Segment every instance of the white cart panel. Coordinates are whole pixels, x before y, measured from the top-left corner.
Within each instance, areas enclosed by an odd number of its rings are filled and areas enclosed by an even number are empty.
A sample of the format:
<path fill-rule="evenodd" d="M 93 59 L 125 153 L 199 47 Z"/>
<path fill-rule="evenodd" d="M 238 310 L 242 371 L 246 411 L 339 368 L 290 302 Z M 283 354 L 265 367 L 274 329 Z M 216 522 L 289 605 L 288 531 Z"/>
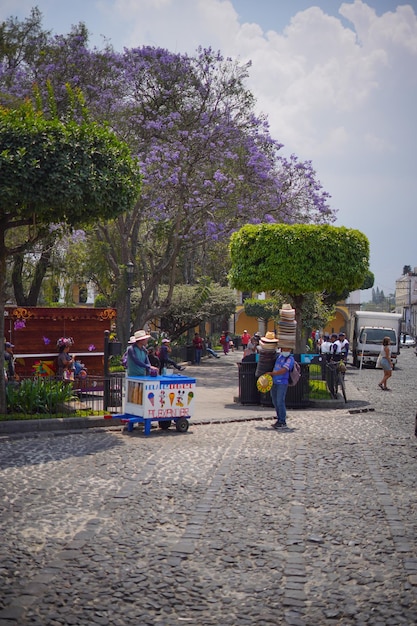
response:
<path fill-rule="evenodd" d="M 126 390 L 124 402 L 124 413 L 149 419 L 191 417 L 194 409 L 196 379 L 180 375 L 144 377 L 126 377 Z"/>

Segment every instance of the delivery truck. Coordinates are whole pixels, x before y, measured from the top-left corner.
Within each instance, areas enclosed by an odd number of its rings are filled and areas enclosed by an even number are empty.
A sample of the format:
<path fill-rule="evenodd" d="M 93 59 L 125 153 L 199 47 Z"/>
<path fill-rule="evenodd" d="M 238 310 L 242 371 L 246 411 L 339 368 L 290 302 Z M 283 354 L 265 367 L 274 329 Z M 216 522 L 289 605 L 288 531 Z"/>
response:
<path fill-rule="evenodd" d="M 353 365 L 359 367 L 361 363 L 375 367 L 377 359 L 380 353 L 383 339 L 385 337 L 389 337 L 391 342 L 392 358 L 395 367 L 400 348 L 400 329 L 403 315 L 395 313 L 388 313 L 373 311 L 355 311 L 351 321 L 351 337 L 350 344 L 353 360 Z"/>

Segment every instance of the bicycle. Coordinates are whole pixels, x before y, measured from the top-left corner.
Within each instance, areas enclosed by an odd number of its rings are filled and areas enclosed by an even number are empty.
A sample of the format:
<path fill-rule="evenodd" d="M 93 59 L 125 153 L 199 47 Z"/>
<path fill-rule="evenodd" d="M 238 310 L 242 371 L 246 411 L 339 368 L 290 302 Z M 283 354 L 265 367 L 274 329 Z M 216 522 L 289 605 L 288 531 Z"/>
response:
<path fill-rule="evenodd" d="M 333 359 L 326 363 L 326 368 L 328 375 L 326 376 L 326 380 L 329 390 L 330 394 L 333 399 L 337 399 L 338 395 L 339 385 L 341 390 L 345 403 L 347 402 L 345 383 L 344 378 L 346 370 L 346 366 L 343 360 L 334 361 Z"/>

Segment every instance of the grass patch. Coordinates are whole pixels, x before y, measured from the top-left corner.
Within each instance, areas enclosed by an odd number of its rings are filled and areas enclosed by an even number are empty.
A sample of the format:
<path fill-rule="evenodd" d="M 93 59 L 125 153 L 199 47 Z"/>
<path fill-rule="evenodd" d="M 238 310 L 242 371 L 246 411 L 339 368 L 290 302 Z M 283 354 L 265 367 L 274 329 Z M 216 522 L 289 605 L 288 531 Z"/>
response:
<path fill-rule="evenodd" d="M 310 399 L 323 400 L 328 400 L 332 399 L 327 386 L 326 381 L 318 380 L 313 379 L 312 381 L 310 378 L 309 385 Z"/>

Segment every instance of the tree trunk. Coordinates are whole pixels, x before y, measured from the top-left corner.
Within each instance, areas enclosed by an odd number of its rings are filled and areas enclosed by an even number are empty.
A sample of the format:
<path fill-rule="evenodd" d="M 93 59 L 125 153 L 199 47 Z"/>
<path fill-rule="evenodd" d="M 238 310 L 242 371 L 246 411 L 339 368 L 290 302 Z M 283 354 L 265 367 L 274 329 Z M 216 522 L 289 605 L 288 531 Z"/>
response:
<path fill-rule="evenodd" d="M 43 280 L 50 265 L 50 261 L 52 253 L 52 243 L 49 236 L 44 243 L 42 252 L 40 257 L 36 264 L 34 273 L 28 294 L 25 296 L 22 278 L 24 263 L 24 253 L 18 253 L 14 255 L 12 278 L 13 287 L 16 303 L 20 306 L 37 306 L 42 285 Z"/>
<path fill-rule="evenodd" d="M 303 294 L 298 296 L 292 296 L 294 304 L 295 312 L 296 312 L 295 317 L 297 323 L 296 330 L 296 344 L 295 353 L 298 354 L 305 352 L 303 341 L 302 313 L 303 306 L 304 302 L 304 298 Z"/>
<path fill-rule="evenodd" d="M 127 346 L 130 335 L 130 326 L 128 318 L 128 293 L 125 298 L 125 292 L 123 292 L 117 302 L 117 311 L 116 328 L 116 332 L 118 340 L 122 343 L 123 349 Z"/>

